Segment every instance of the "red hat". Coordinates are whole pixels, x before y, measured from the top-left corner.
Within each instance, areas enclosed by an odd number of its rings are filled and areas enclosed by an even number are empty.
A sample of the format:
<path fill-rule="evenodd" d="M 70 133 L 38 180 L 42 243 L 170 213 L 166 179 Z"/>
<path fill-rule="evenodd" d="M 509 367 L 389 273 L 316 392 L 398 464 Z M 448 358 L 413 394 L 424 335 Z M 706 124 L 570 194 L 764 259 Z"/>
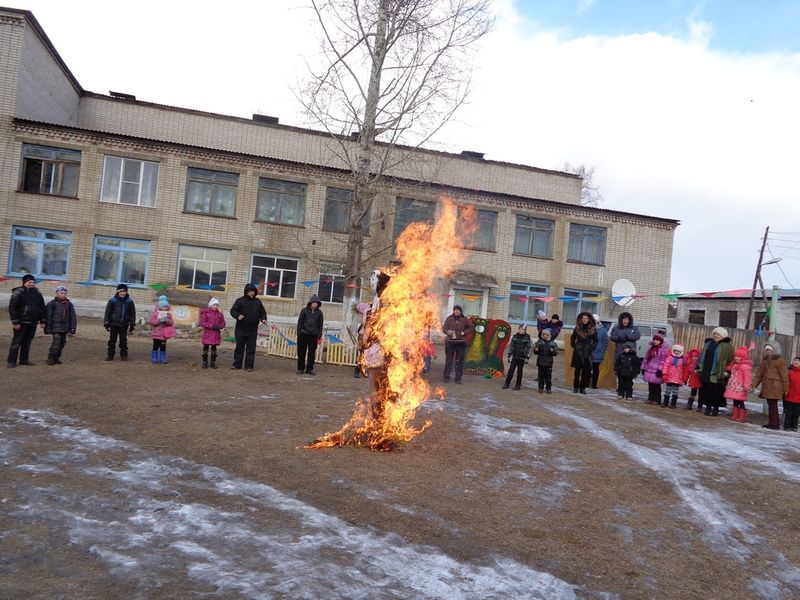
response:
<path fill-rule="evenodd" d="M 734 356 L 739 358 L 742 360 L 744 360 L 748 358 L 748 351 L 747 347 L 743 346 L 740 346 L 735 352 Z"/>

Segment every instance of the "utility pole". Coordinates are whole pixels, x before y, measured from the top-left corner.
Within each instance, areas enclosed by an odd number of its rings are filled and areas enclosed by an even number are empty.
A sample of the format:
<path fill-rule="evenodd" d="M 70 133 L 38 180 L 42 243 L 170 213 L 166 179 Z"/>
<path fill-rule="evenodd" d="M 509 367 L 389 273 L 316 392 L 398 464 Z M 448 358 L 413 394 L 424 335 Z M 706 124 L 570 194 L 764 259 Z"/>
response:
<path fill-rule="evenodd" d="M 758 284 L 761 280 L 761 270 L 764 253 L 768 238 L 769 226 L 767 226 L 765 230 L 754 279 L 749 302 L 745 329 L 749 329 L 750 326 L 757 283 Z M 766 298 L 762 282 L 761 286 L 762 292 L 766 305 Z"/>
<path fill-rule="evenodd" d="M 779 293 L 779 286 L 773 285 L 771 298 L 771 302 L 768 314 L 770 328 L 769 340 L 773 342 L 775 338 L 777 317 L 776 315 L 776 311 L 778 307 Z"/>

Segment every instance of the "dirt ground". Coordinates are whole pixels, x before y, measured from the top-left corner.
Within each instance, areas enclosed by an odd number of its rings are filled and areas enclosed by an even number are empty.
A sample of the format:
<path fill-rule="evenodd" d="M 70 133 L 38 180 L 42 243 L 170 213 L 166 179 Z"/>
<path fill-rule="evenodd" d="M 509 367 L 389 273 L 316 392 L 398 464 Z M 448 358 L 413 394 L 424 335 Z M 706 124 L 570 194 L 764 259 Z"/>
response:
<path fill-rule="evenodd" d="M 617 401 L 610 391 L 577 396 L 560 387 L 551 395 L 538 394 L 529 366 L 523 391 L 500 390 L 500 381 L 465 377 L 465 386 L 448 385 L 448 398 L 427 403 L 422 413 L 434 421 L 430 429 L 395 452 L 379 453 L 357 448 L 306 450 L 302 445 L 343 424 L 368 386 L 347 368 L 318 365 L 316 377 L 298 376 L 291 361 L 259 354 L 254 373 L 230 370 L 232 344 L 222 345 L 219 370 L 200 370 L 199 341 L 179 339 L 169 341 L 169 365 L 149 364 L 150 339 L 143 330 L 130 338 L 131 360 L 105 362 L 105 331 L 85 318 L 65 350 L 62 365 L 45 366 L 48 339 L 37 334 L 31 357 L 35 364 L 0 371 L 0 598 L 510 598 L 800 598 L 800 548 L 796 513 L 800 494 L 800 438 L 797 433 L 762 430 L 760 414 L 744 425 L 687 411 Z M 10 326 L 0 332 L 2 351 L 9 346 Z M 431 378 L 439 380 L 441 358 Z"/>

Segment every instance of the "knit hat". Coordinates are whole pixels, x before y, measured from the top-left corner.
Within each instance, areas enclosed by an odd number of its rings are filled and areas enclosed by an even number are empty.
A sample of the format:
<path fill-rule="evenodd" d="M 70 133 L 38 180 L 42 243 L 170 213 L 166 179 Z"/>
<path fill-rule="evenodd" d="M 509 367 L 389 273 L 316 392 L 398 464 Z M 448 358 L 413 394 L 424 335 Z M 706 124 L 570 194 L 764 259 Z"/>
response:
<path fill-rule="evenodd" d="M 551 321 L 553 319 L 558 320 L 560 319 L 559 315 L 554 313 L 551 317 Z"/>
<path fill-rule="evenodd" d="M 209 309 L 211 307 L 214 305 L 218 305 L 220 304 L 218 299 L 213 297 L 209 300 L 207 307 L 208 305 Z"/>
<path fill-rule="evenodd" d="M 601 324 L 601 320 L 599 315 L 597 314 L 592 314 L 592 316 L 596 324 Z"/>
<path fill-rule="evenodd" d="M 55 293 L 63 292 L 66 293 L 68 292 L 67 288 L 64 286 L 59 286 L 55 288 Z"/>
<path fill-rule="evenodd" d="M 463 310 L 461 306 L 459 305 L 454 305 L 453 307 L 453 311 L 458 310 L 462 312 L 463 315 Z"/>
<path fill-rule="evenodd" d="M 164 295 L 160 295 L 158 299 L 158 303 L 160 308 L 163 308 L 169 306 L 168 298 Z"/>
<path fill-rule="evenodd" d="M 125 283 L 121 283 L 117 285 L 116 290 L 117 292 L 122 291 L 128 292 L 128 287 Z"/>
<path fill-rule="evenodd" d="M 744 360 L 748 358 L 748 348 L 744 346 L 740 346 L 740 347 L 736 349 L 734 356 L 739 358 L 742 360 Z"/>
<path fill-rule="evenodd" d="M 526 324 L 528 323 L 523 323 L 519 325 L 519 329 L 527 330 L 528 325 Z"/>
<path fill-rule="evenodd" d="M 721 338 L 725 338 L 729 337 L 728 330 L 722 327 L 717 327 L 712 330 L 712 336 L 716 334 L 718 334 Z"/>
<path fill-rule="evenodd" d="M 542 330 L 542 335 L 547 334 L 547 335 L 552 337 L 552 333 L 551 329 L 547 328 L 546 328 Z"/>
<path fill-rule="evenodd" d="M 537 316 L 539 319 L 543 319 L 547 316 L 544 310 L 538 310 L 537 312 Z"/>
<path fill-rule="evenodd" d="M 35 276 L 29 273 L 28 273 L 24 275 L 23 274 L 22 281 L 23 284 L 31 280 L 35 282 L 36 280 Z"/>
<path fill-rule="evenodd" d="M 674 356 L 682 356 L 685 350 L 683 345 L 678 344 L 674 344 L 671 349 Z"/>
<path fill-rule="evenodd" d="M 659 343 L 663 345 L 664 341 L 664 338 L 660 335 L 656 334 L 652 339 L 653 342 L 658 341 L 659 341 Z"/>

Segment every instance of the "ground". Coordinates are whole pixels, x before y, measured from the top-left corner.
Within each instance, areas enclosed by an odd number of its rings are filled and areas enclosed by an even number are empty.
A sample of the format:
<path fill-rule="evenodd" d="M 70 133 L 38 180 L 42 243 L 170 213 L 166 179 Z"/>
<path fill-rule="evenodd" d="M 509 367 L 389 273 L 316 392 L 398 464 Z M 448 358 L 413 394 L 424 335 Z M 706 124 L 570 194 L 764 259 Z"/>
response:
<path fill-rule="evenodd" d="M 32 356 L 36 366 L 3 369 L 0 417 L 0 597 L 5 598 L 633 598 L 795 598 L 800 596 L 800 549 L 796 511 L 800 489 L 800 437 L 798 433 L 762 430 L 760 414 L 744 425 L 691 412 L 618 401 L 610 390 L 579 397 L 560 387 L 551 396 L 537 393 L 530 366 L 523 391 L 501 390 L 499 379 L 465 378 L 465 385 L 447 385 L 448 397 L 425 404 L 423 414 L 434 421 L 430 429 L 395 452 L 379 453 L 357 448 L 306 450 L 303 444 L 343 424 L 367 386 L 347 368 L 319 365 L 317 377 L 298 376 L 291 361 L 258 355 L 254 373 L 230 370 L 231 345 L 222 346 L 220 370 L 200 370 L 198 340 L 170 340 L 168 366 L 149 365 L 150 342 L 144 331 L 132 337 L 130 362 L 104 362 L 104 330 L 87 319 L 65 349 L 63 365 L 45 366 L 46 339 L 37 335 Z M 0 334 L 3 352 L 8 347 L 10 327 Z"/>

